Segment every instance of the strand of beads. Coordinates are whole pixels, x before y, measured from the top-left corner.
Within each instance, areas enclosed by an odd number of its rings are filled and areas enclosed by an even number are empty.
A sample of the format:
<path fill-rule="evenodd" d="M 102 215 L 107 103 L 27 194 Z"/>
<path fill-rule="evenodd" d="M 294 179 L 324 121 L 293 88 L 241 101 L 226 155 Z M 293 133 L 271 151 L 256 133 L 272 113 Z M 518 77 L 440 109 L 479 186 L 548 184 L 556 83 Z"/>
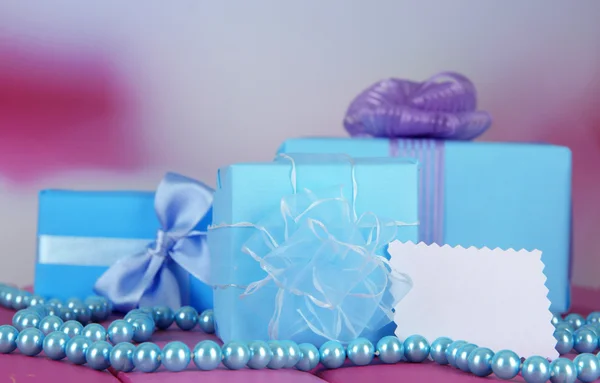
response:
<path fill-rule="evenodd" d="M 569 353 L 573 351 L 580 353 L 587 353 L 592 352 L 600 347 L 600 312 L 593 312 L 585 319 L 580 315 L 575 313 L 569 314 L 563 319 L 559 316 L 554 316 L 552 320 L 555 327 L 555 331 L 554 336 L 557 341 L 556 350 L 562 355 Z"/>
<path fill-rule="evenodd" d="M 39 296 L 33 295 L 30 292 L 10 286 L 0 284 L 0 306 L 10 309 L 21 310 L 29 308 L 33 310 L 22 313 L 29 314 L 29 320 L 34 321 L 41 320 L 35 317 L 35 313 L 42 315 L 46 314 L 60 317 L 63 321 L 72 320 L 76 320 L 84 324 L 91 322 L 100 322 L 106 320 L 112 311 L 111 303 L 103 297 L 93 296 L 89 297 L 82 301 L 76 298 L 70 299 L 64 303 L 57 299 L 52 299 L 46 302 L 44 298 Z"/>
<path fill-rule="evenodd" d="M 96 370 L 112 369 L 128 372 L 135 369 L 144 372 L 154 372 L 162 365 L 169 371 L 186 370 L 192 361 L 199 370 L 213 370 L 221 364 L 232 370 L 244 368 L 261 369 L 295 368 L 304 371 L 312 370 L 320 363 L 327 368 L 340 368 L 348 358 L 356 366 L 368 365 L 376 358 L 387 364 L 403 362 L 418 363 L 430 359 L 441 365 L 447 364 L 482 377 L 493 374 L 500 379 L 512 379 L 520 373 L 527 383 L 558 382 L 592 382 L 600 377 L 600 362 L 594 354 L 583 352 L 572 361 L 563 357 L 550 362 L 539 356 L 532 356 L 522 362 L 517 354 L 509 350 L 493 351 L 461 340 L 453 341 L 448 338 L 438 338 L 430 345 L 423 336 L 413 335 L 403 341 L 393 336 L 382 338 L 375 347 L 368 339 L 356 339 L 346 347 L 335 341 L 326 342 L 318 349 L 310 344 L 296 344 L 290 341 L 276 341 L 230 342 L 222 346 L 210 340 L 201 341 L 191 351 L 183 342 L 170 342 L 162 349 L 149 341 L 155 329 L 166 329 L 174 322 L 181 330 L 191 330 L 198 325 L 207 333 L 215 332 L 212 311 L 208 310 L 199 315 L 192 307 L 183 307 L 175 313 L 167 307 L 144 308 L 131 311 L 124 318 L 112 322 L 106 330 L 98 324 L 83 325 L 78 319 L 88 319 L 86 312 L 72 311 L 80 303 L 76 301 L 65 304 L 74 319 L 65 320 L 51 312 L 59 307 L 59 302 L 44 304 L 41 299 L 10 287 L 0 286 L 0 304 L 13 308 L 20 308 L 13 318 L 13 326 L 0 326 L 0 353 L 10 353 L 17 349 L 24 355 L 34 356 L 44 352 L 48 358 L 55 360 L 67 359 L 75 364 L 85 364 Z M 560 352 L 594 350 L 598 347 L 600 313 L 593 313 L 586 319 L 573 313 L 563 319 L 557 316 L 552 320 L 556 327 L 557 347 Z M 85 301 L 96 305 L 90 309 L 89 320 L 97 308 L 97 318 L 108 315 L 109 303 L 96 297 Z M 131 342 L 143 342 L 136 346 Z"/>

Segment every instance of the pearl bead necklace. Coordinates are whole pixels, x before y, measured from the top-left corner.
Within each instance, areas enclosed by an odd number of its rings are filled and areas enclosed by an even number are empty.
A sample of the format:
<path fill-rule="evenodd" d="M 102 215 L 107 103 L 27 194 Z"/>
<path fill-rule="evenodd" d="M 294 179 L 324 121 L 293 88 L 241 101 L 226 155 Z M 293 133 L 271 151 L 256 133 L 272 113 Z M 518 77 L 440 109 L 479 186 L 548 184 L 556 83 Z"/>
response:
<path fill-rule="evenodd" d="M 167 370 L 175 372 L 185 370 L 192 362 L 201 371 L 215 370 L 221 363 L 228 369 L 235 370 L 247 367 L 253 369 L 270 369 L 293 368 L 303 371 L 313 370 L 320 363 L 328 369 L 343 367 L 347 357 L 353 365 L 362 366 L 371 364 L 374 358 L 385 364 L 404 362 L 419 363 L 429 359 L 441 365 L 448 364 L 463 371 L 482 377 L 493 374 L 500 379 L 512 379 L 520 373 L 527 383 L 558 382 L 592 382 L 600 377 L 600 357 L 590 353 L 598 348 L 600 340 L 600 312 L 591 313 L 586 319 L 577 314 L 570 314 L 564 318 L 554 316 L 556 348 L 561 355 L 574 350 L 581 353 L 572 361 L 566 358 L 559 358 L 551 362 L 540 356 L 532 356 L 522 361 L 515 352 L 506 349 L 498 352 L 463 341 L 441 337 L 430 343 L 420 335 L 410 336 L 402 342 L 395 336 L 384 337 L 374 346 L 369 340 L 362 338 L 354 340 L 346 347 L 336 341 L 328 341 L 318 349 L 312 344 L 297 344 L 291 341 L 254 341 L 247 343 L 233 341 L 221 346 L 210 340 L 201 341 L 191 350 L 183 343 L 178 341 L 170 342 L 161 349 L 158 345 L 149 341 L 156 329 L 165 330 L 174 323 L 182 330 L 188 331 L 198 326 L 206 333 L 215 333 L 212 309 L 198 314 L 194 308 L 186 306 L 174 312 L 168 307 L 141 308 L 130 311 L 123 319 L 113 321 L 106 329 L 95 322 L 106 320 L 112 311 L 110 302 L 101 297 L 90 297 L 85 300 L 71 299 L 64 304 L 55 298 L 46 303 L 43 298 L 0 283 L 0 306 L 17 310 L 11 325 L 0 325 L 0 354 L 8 354 L 18 349 L 22 355 L 35 356 L 43 351 L 46 357 L 55 360 L 67 359 L 74 364 L 85 364 L 96 370 L 102 370 L 155 372 L 162 364 Z"/>

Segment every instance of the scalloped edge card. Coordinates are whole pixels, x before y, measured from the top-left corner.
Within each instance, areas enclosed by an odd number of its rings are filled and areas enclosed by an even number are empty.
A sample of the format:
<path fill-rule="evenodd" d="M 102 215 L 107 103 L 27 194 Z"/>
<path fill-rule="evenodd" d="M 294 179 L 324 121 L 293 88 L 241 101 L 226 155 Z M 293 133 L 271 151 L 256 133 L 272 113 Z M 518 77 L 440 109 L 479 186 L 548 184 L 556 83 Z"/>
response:
<path fill-rule="evenodd" d="M 551 322 L 550 302 L 547 297 L 548 290 L 545 284 L 544 265 L 541 259 L 541 251 L 487 249 L 469 248 L 408 243 L 394 241 L 389 245 L 390 263 L 395 270 L 406 274 L 412 279 L 413 287 L 395 308 L 394 320 L 397 325 L 396 334 L 402 340 L 413 334 L 423 335 L 429 342 L 443 336 L 455 340 L 464 340 L 482 347 L 490 348 L 495 352 L 505 349 L 513 350 L 521 357 L 537 355 L 553 359 L 559 356 L 555 348 L 554 327 Z"/>

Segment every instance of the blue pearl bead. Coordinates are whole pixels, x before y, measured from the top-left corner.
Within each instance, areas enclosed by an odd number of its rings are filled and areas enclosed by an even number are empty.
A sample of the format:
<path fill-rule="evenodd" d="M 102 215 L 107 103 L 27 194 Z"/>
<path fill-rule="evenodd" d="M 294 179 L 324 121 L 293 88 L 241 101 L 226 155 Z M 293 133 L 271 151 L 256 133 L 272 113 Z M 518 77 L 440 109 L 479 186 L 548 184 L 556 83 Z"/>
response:
<path fill-rule="evenodd" d="M 174 320 L 174 314 L 171 308 L 164 306 L 158 306 L 153 309 L 152 315 L 157 328 L 163 330 L 169 328 L 172 324 Z"/>
<path fill-rule="evenodd" d="M 124 342 L 131 342 L 133 338 L 134 333 L 134 329 L 132 325 L 124 320 L 116 320 L 110 324 L 107 331 L 108 333 L 109 340 L 112 344 L 116 344 Z"/>
<path fill-rule="evenodd" d="M 586 353 L 593 352 L 597 348 L 598 344 L 598 337 L 595 332 L 589 329 L 579 327 L 579 329 L 575 331 L 573 338 L 574 338 L 574 348 L 577 352 L 582 353 Z"/>
<path fill-rule="evenodd" d="M 600 311 L 596 311 L 589 314 L 586 319 L 586 322 L 590 324 L 600 324 Z"/>
<path fill-rule="evenodd" d="M 129 372 L 134 369 L 133 359 L 133 355 L 136 348 L 133 344 L 129 343 L 119 343 L 113 347 L 110 353 L 109 360 L 111 365 L 116 371 Z"/>
<path fill-rule="evenodd" d="M 1 296 L 2 300 L 1 303 L 3 307 L 10 308 L 12 307 L 12 302 L 16 293 L 16 289 L 14 289 L 9 287 Z"/>
<path fill-rule="evenodd" d="M 74 320 L 71 320 L 64 322 L 62 326 L 61 325 L 60 330 L 72 338 L 73 337 L 81 334 L 83 330 L 83 325 L 80 323 Z"/>
<path fill-rule="evenodd" d="M 153 308 L 148 306 L 144 306 L 146 307 L 139 307 L 137 310 L 144 313 L 153 318 Z"/>
<path fill-rule="evenodd" d="M 45 299 L 42 297 L 38 295 L 35 295 L 31 296 L 29 301 L 29 305 L 32 306 L 44 305 L 45 303 Z"/>
<path fill-rule="evenodd" d="M 370 364 L 374 356 L 375 349 L 372 343 L 368 339 L 362 338 L 358 338 L 349 343 L 347 350 L 347 356 L 355 365 L 360 366 L 364 366 Z"/>
<path fill-rule="evenodd" d="M 208 334 L 212 334 L 215 333 L 214 313 L 213 310 L 209 309 L 204 311 L 199 315 L 198 320 L 199 325 L 202 331 Z"/>
<path fill-rule="evenodd" d="M 18 330 L 12 326 L 8 325 L 0 325 L 0 354 L 7 354 L 13 352 L 17 348 L 16 341 L 19 334 Z"/>
<path fill-rule="evenodd" d="M 467 343 L 469 344 L 464 345 L 457 350 L 455 361 L 457 367 L 462 371 L 469 372 L 469 355 L 479 347 L 475 344 L 471 344 Z"/>
<path fill-rule="evenodd" d="M 15 301 L 20 294 L 20 291 L 17 289 L 10 289 L 5 295 L 5 303 L 6 303 L 5 307 L 10 308 L 14 308 L 15 306 Z"/>
<path fill-rule="evenodd" d="M 106 331 L 103 326 L 100 325 L 95 323 L 93 323 L 85 326 L 82 331 L 82 335 L 94 342 L 104 340 L 106 339 Z"/>
<path fill-rule="evenodd" d="M 492 371 L 498 378 L 507 380 L 515 377 L 519 373 L 520 365 L 520 359 L 517 354 L 512 351 L 508 350 L 502 350 L 495 354 L 491 361 Z"/>
<path fill-rule="evenodd" d="M 63 305 L 62 301 L 58 300 L 60 299 L 52 298 L 54 299 L 50 299 L 48 302 L 47 301 L 48 305 L 58 308 L 61 308 Z"/>
<path fill-rule="evenodd" d="M 573 349 L 574 343 L 574 339 L 573 334 L 566 330 L 556 330 L 553 335 L 557 342 L 555 349 L 562 355 L 569 353 Z"/>
<path fill-rule="evenodd" d="M 458 341 L 454 341 L 447 347 L 446 352 L 446 356 L 448 364 L 453 367 L 457 368 L 457 366 L 455 362 L 456 356 L 459 348 L 467 344 L 467 342 L 460 340 L 456 340 Z"/>
<path fill-rule="evenodd" d="M 80 365 L 86 363 L 86 352 L 89 347 L 92 343 L 92 341 L 82 335 L 76 335 L 69 340 L 66 346 L 66 355 L 69 361 L 75 364 Z"/>
<path fill-rule="evenodd" d="M 393 336 L 386 336 L 379 340 L 376 346 L 378 358 L 381 362 L 388 364 L 393 364 L 397 363 L 403 359 L 404 353 L 404 348 L 403 344 L 397 337 Z"/>
<path fill-rule="evenodd" d="M 75 314 L 73 313 L 71 309 L 65 306 L 64 306 L 59 309 L 59 314 L 58 316 L 64 321 L 66 321 L 75 320 L 76 318 Z"/>
<path fill-rule="evenodd" d="M 538 356 L 533 356 L 526 359 L 521 369 L 521 373 L 524 380 L 528 383 L 543 383 L 547 382 L 550 378 L 550 364 L 545 358 Z"/>
<path fill-rule="evenodd" d="M 34 305 L 36 306 L 31 306 L 28 308 L 24 310 L 26 310 L 35 312 L 40 315 L 41 318 L 43 318 L 50 314 L 48 312 L 48 311 L 45 306 L 46 305 Z"/>
<path fill-rule="evenodd" d="M 188 331 L 192 329 L 196 326 L 198 319 L 198 315 L 197 311 L 193 308 L 189 306 L 184 306 L 177 311 L 175 315 L 175 321 L 177 325 L 181 330 Z"/>
<path fill-rule="evenodd" d="M 443 337 L 439 337 L 431 344 L 430 355 L 433 361 L 441 365 L 445 365 L 449 363 L 446 355 L 446 351 L 449 346 L 452 342 L 451 338 Z"/>
<path fill-rule="evenodd" d="M 24 308 L 28 307 L 30 296 L 31 294 L 28 292 L 20 291 L 16 293 L 12 302 L 12 308 L 16 310 L 24 309 Z"/>
<path fill-rule="evenodd" d="M 561 330 L 565 330 L 571 333 L 575 332 L 574 331 L 574 330 L 569 323 L 565 322 L 561 322 L 555 326 L 555 331 Z"/>
<path fill-rule="evenodd" d="M 112 349 L 112 345 L 105 341 L 101 340 L 92 343 L 89 347 L 86 352 L 86 359 L 88 366 L 93 369 L 101 371 L 106 369 L 110 367 L 110 354 Z"/>
<path fill-rule="evenodd" d="M 327 341 L 319 348 L 321 362 L 326 368 L 331 369 L 339 368 L 344 364 L 346 356 L 345 350 L 342 344 L 336 341 Z"/>
<path fill-rule="evenodd" d="M 195 347 L 193 353 L 193 359 L 194 363 L 198 369 L 204 371 L 213 370 L 217 368 L 221 362 L 222 358 L 222 353 L 221 349 L 218 344 L 213 341 L 206 340 L 198 343 Z"/>
<path fill-rule="evenodd" d="M 146 342 L 150 340 L 154 332 L 155 324 L 152 318 L 148 316 L 135 316 L 131 322 L 131 324 L 134 330 L 133 336 L 133 340 L 137 342 Z"/>
<path fill-rule="evenodd" d="M 404 342 L 404 354 L 407 360 L 411 362 L 419 363 L 423 361 L 428 357 L 430 349 L 430 345 L 425 338 L 419 335 L 412 335 L 407 338 Z"/>
<path fill-rule="evenodd" d="M 566 316 L 564 320 L 571 325 L 571 327 L 575 330 L 576 330 L 584 324 L 585 324 L 585 319 L 580 315 L 575 313 L 571 313 Z"/>
<path fill-rule="evenodd" d="M 12 308 L 12 300 L 13 302 L 15 296 L 18 292 L 17 288 L 9 287 L 5 292 L 2 297 L 3 299 L 2 303 L 4 307 L 8 308 Z"/>
<path fill-rule="evenodd" d="M 78 305 L 83 305 L 83 302 L 78 298 L 70 298 L 66 301 L 66 305 L 64 305 L 70 309 L 71 309 Z"/>
<path fill-rule="evenodd" d="M 307 343 L 299 344 L 299 348 L 301 353 L 301 357 L 295 367 L 301 371 L 310 371 L 314 369 L 319 364 L 320 358 L 319 351 L 314 345 Z"/>
<path fill-rule="evenodd" d="M 593 354 L 589 354 L 581 354 L 575 357 L 573 361 L 576 369 L 577 377 L 581 382 L 585 383 L 592 382 L 599 378 L 600 378 L 600 362 Z"/>
<path fill-rule="evenodd" d="M 577 378 L 577 374 L 575 366 L 571 360 L 564 358 L 558 358 L 551 362 L 550 366 L 550 370 L 551 374 L 550 381 L 553 383 L 574 383 Z"/>
<path fill-rule="evenodd" d="M 156 371 L 160 367 L 161 361 L 160 362 L 161 351 L 158 345 L 150 342 L 146 342 L 137 346 L 134 352 L 133 359 L 133 363 L 136 368 L 141 371 L 147 373 Z"/>
<path fill-rule="evenodd" d="M 137 318 L 152 318 L 152 315 L 147 312 L 140 309 L 133 309 L 126 314 L 123 319 L 130 323 L 132 323 L 133 320 Z"/>
<path fill-rule="evenodd" d="M 44 335 L 39 329 L 32 327 L 24 329 L 20 332 L 18 336 L 16 341 L 17 347 L 22 354 L 29 356 L 33 356 L 37 355 L 42 351 L 43 347 L 43 343 Z"/>
<path fill-rule="evenodd" d="M 561 316 L 558 314 L 553 314 L 551 321 L 551 323 L 555 326 L 563 320 Z"/>
<path fill-rule="evenodd" d="M 22 314 L 19 318 L 18 322 L 15 327 L 20 331 L 26 328 L 37 328 L 42 317 L 38 313 L 28 310 Z"/>
<path fill-rule="evenodd" d="M 90 322 L 92 315 L 91 311 L 87 306 L 82 303 L 81 304 L 77 304 L 72 307 L 71 310 L 76 320 L 83 324 L 86 324 Z"/>
<path fill-rule="evenodd" d="M 60 318 L 60 314 L 59 312 L 60 310 L 55 307 L 48 304 L 45 304 L 44 307 L 48 316 L 56 316 Z"/>
<path fill-rule="evenodd" d="M 63 332 L 56 331 L 48 334 L 45 338 L 43 342 L 43 351 L 47 357 L 53 360 L 60 360 L 66 358 L 66 346 L 70 338 Z"/>
<path fill-rule="evenodd" d="M 288 356 L 286 350 L 283 346 L 279 341 L 269 341 L 268 344 L 272 353 L 271 359 L 267 366 L 268 368 L 273 369 L 280 369 L 285 367 L 287 360 Z"/>
<path fill-rule="evenodd" d="M 52 332 L 59 331 L 61 326 L 65 323 L 57 316 L 52 315 L 44 318 L 40 321 L 38 328 L 46 335 L 50 334 Z"/>
<path fill-rule="evenodd" d="M 247 364 L 248 367 L 252 369 L 262 369 L 266 367 L 270 363 L 273 353 L 270 347 L 266 342 L 260 341 L 254 341 L 249 344 L 248 347 L 250 351 L 250 358 Z"/>
<path fill-rule="evenodd" d="M 284 348 L 288 356 L 286 364 L 283 368 L 293 368 L 298 362 L 300 360 L 301 354 L 298 344 L 292 341 L 288 340 L 283 340 L 279 342 Z"/>
<path fill-rule="evenodd" d="M 12 326 L 18 329 L 19 323 L 23 315 L 29 312 L 27 309 L 22 309 L 24 310 L 20 310 L 15 313 L 12 318 Z"/>
<path fill-rule="evenodd" d="M 222 349 L 223 363 L 228 369 L 233 370 L 237 370 L 245 367 L 248 362 L 250 358 L 250 351 L 246 345 L 241 343 L 235 342 L 230 342 L 225 344 Z"/>
<path fill-rule="evenodd" d="M 90 311 L 91 315 L 91 320 L 96 322 L 100 322 L 106 320 L 110 314 L 109 303 L 107 299 L 103 297 L 96 296 L 92 296 L 85 299 L 84 304 Z"/>
<path fill-rule="evenodd" d="M 189 364 L 191 359 L 190 351 L 187 345 L 178 341 L 167 343 L 167 345 L 163 349 L 161 358 L 162 362 L 166 369 L 170 371 L 177 372 L 185 370 Z"/>
<path fill-rule="evenodd" d="M 597 336 L 599 335 L 600 331 L 597 324 L 586 324 L 579 328 L 581 329 L 578 330 L 586 329 L 591 331 Z"/>
<path fill-rule="evenodd" d="M 491 361 L 494 355 L 491 349 L 485 348 L 478 348 L 471 352 L 468 358 L 468 369 L 475 375 L 481 377 L 489 376 L 492 372 Z"/>

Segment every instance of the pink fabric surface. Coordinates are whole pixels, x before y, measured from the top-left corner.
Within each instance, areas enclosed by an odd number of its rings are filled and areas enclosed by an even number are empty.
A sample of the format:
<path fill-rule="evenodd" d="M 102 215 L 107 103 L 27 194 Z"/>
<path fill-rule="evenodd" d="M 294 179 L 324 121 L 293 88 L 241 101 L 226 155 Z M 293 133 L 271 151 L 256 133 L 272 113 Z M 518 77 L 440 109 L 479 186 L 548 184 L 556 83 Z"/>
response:
<path fill-rule="evenodd" d="M 80 383 L 84 382 L 89 383 L 118 383 L 118 379 L 113 376 L 110 372 L 105 371 L 101 372 L 82 366 L 73 365 L 65 361 L 52 361 L 42 356 L 34 357 L 29 357 L 18 354 L 0 355 L 0 383 Z"/>
<path fill-rule="evenodd" d="M 492 376 L 485 378 L 481 378 L 448 366 L 441 366 L 431 362 L 414 364 L 408 363 L 402 363 L 394 365 L 379 365 L 360 367 L 350 367 L 334 370 L 327 370 L 319 372 L 318 376 L 331 383 L 371 382 L 384 383 L 413 382 L 475 383 L 483 383 L 493 381 L 503 381 Z M 509 381 L 512 382 L 523 382 L 525 381 L 519 376 Z"/>
<path fill-rule="evenodd" d="M 246 369 L 234 371 L 229 371 L 220 367 L 219 369 L 205 372 L 201 371 L 186 371 L 175 373 L 160 370 L 154 373 L 148 374 L 134 372 L 125 374 L 120 373 L 116 376 L 124 383 L 163 383 L 167 382 L 180 383 L 220 383 L 224 382 L 235 383 L 276 383 L 280 382 L 291 383 L 313 383 L 324 382 L 322 379 L 309 373 L 291 369 L 279 370 L 254 370 Z"/>

